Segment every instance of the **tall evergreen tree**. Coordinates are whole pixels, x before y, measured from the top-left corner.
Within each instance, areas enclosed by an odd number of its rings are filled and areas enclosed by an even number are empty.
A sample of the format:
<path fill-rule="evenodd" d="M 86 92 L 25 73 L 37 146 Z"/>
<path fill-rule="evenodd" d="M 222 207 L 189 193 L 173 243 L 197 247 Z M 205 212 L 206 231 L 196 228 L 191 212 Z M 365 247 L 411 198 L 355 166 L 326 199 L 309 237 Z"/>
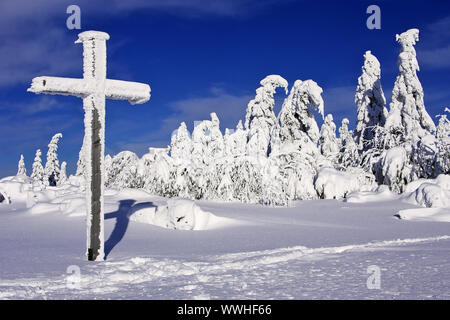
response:
<path fill-rule="evenodd" d="M 372 141 L 375 135 L 376 126 L 384 126 L 388 115 L 387 107 L 385 107 L 386 101 L 382 88 L 380 80 L 381 76 L 381 71 L 380 64 L 376 57 L 370 53 L 372 51 L 366 51 L 364 55 L 364 64 L 362 68 L 362 73 L 358 80 L 358 85 L 356 89 L 355 102 L 357 109 L 357 122 L 354 134 L 356 142 L 360 150 L 366 150 L 372 147 Z"/>
<path fill-rule="evenodd" d="M 336 137 L 336 126 L 334 122 L 333 123 L 333 118 L 332 114 L 328 114 L 325 118 L 324 122 L 322 125 L 320 133 L 319 146 L 321 152 L 326 158 L 334 163 L 334 161 L 339 151 L 339 146 L 338 141 Z"/>
<path fill-rule="evenodd" d="M 20 159 L 18 163 L 18 168 L 17 175 L 21 175 L 26 176 L 26 169 L 24 161 L 24 158 L 22 154 L 21 153 Z"/>
<path fill-rule="evenodd" d="M 32 172 L 31 177 L 37 184 L 42 185 L 43 185 L 44 179 L 44 169 L 42 165 L 41 154 L 41 150 L 37 149 L 32 167 Z"/>
<path fill-rule="evenodd" d="M 281 87 L 285 89 L 286 95 L 287 93 L 288 82 L 279 75 L 269 75 L 260 82 L 261 86 L 257 89 L 255 98 L 249 102 L 247 109 L 245 123 L 245 127 L 248 131 L 248 136 L 247 153 L 251 156 L 267 156 L 271 131 L 277 120 L 273 110 L 275 103 L 274 96 L 276 88 Z"/>
<path fill-rule="evenodd" d="M 50 186 L 55 186 L 58 184 L 60 177 L 60 168 L 57 151 L 58 149 L 58 140 L 63 137 L 61 133 L 56 133 L 52 138 L 48 146 L 47 159 L 44 170 L 45 174 L 46 180 Z"/>
<path fill-rule="evenodd" d="M 424 94 L 422 86 L 418 78 L 417 73 L 420 69 L 418 63 L 414 46 L 419 39 L 419 29 L 411 29 L 401 34 L 396 36 L 396 40 L 401 44 L 401 51 L 398 58 L 398 62 L 399 73 L 396 79 L 393 89 L 389 115 L 386 121 L 385 127 L 387 134 L 387 145 L 390 147 L 398 145 L 405 141 L 409 141 L 414 143 L 420 138 L 436 130 L 434 123 L 426 111 L 424 103 Z"/>

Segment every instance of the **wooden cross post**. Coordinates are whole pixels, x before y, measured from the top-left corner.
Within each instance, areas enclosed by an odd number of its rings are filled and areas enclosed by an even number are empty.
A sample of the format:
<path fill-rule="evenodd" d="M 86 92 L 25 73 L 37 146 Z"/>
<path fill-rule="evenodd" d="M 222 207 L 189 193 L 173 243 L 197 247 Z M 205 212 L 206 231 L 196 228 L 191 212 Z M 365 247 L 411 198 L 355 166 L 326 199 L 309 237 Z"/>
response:
<path fill-rule="evenodd" d="M 76 96 L 83 99 L 85 132 L 85 142 L 84 155 L 86 163 L 86 170 L 85 175 L 86 179 L 87 223 L 87 254 L 90 261 L 104 260 L 104 205 L 103 201 L 104 193 L 104 174 L 105 118 L 105 98 L 119 100 L 127 100 L 132 104 L 146 103 L 150 98 L 150 85 L 140 83 L 106 79 L 106 40 L 110 39 L 107 33 L 96 31 L 87 31 L 79 34 L 76 43 L 83 43 L 83 78 L 81 79 L 42 76 L 34 78 L 28 91 L 38 93 L 68 95 Z"/>

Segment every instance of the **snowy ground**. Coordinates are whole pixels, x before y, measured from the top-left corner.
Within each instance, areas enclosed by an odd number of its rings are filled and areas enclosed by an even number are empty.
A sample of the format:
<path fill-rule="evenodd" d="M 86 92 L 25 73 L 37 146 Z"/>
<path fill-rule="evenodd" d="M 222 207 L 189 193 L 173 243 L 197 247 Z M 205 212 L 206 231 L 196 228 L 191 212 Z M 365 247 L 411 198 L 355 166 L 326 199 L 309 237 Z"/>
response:
<path fill-rule="evenodd" d="M 80 209 L 49 204 L 27 209 L 25 204 L 0 204 L 0 299 L 117 299 L 356 299 L 450 299 L 450 222 L 402 220 L 394 216 L 399 210 L 419 207 L 393 197 L 366 203 L 349 203 L 335 200 L 299 201 L 289 208 L 271 208 L 253 205 L 205 202 L 197 202 L 201 209 L 217 217 L 207 230 L 174 230 L 136 221 L 129 217 L 129 213 L 164 204 L 166 200 L 160 197 L 146 196 L 139 192 L 107 192 L 105 218 L 107 258 L 105 262 L 87 262 L 84 256 L 86 227 L 84 217 L 75 213 Z M 373 265 L 380 267 L 381 283 L 380 289 L 367 289 L 368 267 Z M 67 271 L 69 266 L 79 266 L 81 273 L 79 288 L 73 288 L 74 280 Z M 65 191 L 64 199 L 75 199 L 81 195 Z M 66 209 L 59 212 L 56 207 Z"/>

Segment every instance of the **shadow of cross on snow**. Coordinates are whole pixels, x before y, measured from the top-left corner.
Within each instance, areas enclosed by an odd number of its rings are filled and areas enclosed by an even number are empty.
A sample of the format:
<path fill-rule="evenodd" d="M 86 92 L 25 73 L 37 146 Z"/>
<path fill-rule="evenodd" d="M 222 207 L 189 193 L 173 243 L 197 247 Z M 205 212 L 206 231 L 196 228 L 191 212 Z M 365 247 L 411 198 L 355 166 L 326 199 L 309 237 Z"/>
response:
<path fill-rule="evenodd" d="M 118 209 L 116 211 L 105 214 L 105 220 L 115 218 L 116 222 L 114 228 L 105 244 L 105 260 L 114 247 L 122 240 L 127 230 L 130 216 L 130 212 L 133 207 L 145 208 L 152 207 L 157 207 L 151 202 L 147 202 L 139 203 L 135 205 L 136 200 L 132 199 L 128 199 L 124 200 L 120 200 Z"/>

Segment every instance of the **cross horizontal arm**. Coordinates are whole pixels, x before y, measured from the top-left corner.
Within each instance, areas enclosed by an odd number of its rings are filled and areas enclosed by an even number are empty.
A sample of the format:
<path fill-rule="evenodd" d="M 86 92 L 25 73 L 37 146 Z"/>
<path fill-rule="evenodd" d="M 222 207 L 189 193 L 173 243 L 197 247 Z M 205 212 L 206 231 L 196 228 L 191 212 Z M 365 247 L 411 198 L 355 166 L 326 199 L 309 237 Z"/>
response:
<path fill-rule="evenodd" d="M 37 93 L 68 95 L 76 96 L 82 98 L 92 93 L 95 89 L 95 85 L 84 79 L 70 78 L 54 77 L 42 76 L 33 78 L 31 86 L 27 91 Z"/>
<path fill-rule="evenodd" d="M 147 102 L 150 98 L 150 94 L 151 90 L 149 85 L 141 83 L 135 82 L 116 80 L 107 79 L 105 83 L 105 94 L 106 98 L 117 100 L 128 100 L 132 104 L 139 104 Z"/>

